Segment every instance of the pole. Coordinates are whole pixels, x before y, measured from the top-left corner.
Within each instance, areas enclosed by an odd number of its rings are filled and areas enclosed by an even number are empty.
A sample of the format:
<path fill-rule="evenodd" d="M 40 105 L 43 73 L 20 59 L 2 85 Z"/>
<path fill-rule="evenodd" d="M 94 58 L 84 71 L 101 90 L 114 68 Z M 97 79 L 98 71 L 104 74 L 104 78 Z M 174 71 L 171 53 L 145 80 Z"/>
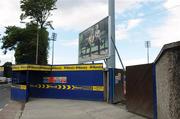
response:
<path fill-rule="evenodd" d="M 109 0 L 109 40 L 108 38 L 109 42 L 109 58 L 107 60 L 107 64 L 108 66 L 106 67 L 111 68 L 115 68 L 115 49 L 113 44 L 112 41 L 112 39 L 115 44 L 115 0 Z"/>
<path fill-rule="evenodd" d="M 113 43 L 113 39 L 112 38 L 112 42 L 116 51 L 120 62 L 123 69 L 124 72 L 125 70 L 125 68 L 121 58 L 117 48 L 114 42 Z"/>
<path fill-rule="evenodd" d="M 147 63 L 149 63 L 149 47 L 147 47 Z"/>
<path fill-rule="evenodd" d="M 53 66 L 54 58 L 54 41 L 56 41 L 57 35 L 56 33 L 52 33 L 52 64 Z"/>
<path fill-rule="evenodd" d="M 38 52 L 39 48 L 38 49 L 39 45 L 39 36 L 38 27 L 37 30 L 37 37 L 36 50 L 36 64 L 38 64 L 38 54 L 39 50 Z"/>
<path fill-rule="evenodd" d="M 53 42 L 52 45 L 52 64 L 53 66 L 54 58 L 54 40 L 51 42 Z"/>
<path fill-rule="evenodd" d="M 147 49 L 147 63 L 149 63 L 149 49 L 151 45 L 151 42 L 149 41 L 145 41 L 145 46 Z"/>

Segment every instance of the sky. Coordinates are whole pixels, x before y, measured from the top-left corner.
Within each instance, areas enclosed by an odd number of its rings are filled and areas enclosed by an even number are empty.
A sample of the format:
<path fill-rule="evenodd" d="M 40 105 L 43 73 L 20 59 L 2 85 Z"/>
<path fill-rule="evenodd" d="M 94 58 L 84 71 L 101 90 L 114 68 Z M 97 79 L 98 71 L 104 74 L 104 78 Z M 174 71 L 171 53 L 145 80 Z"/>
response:
<path fill-rule="evenodd" d="M 156 58 L 164 44 L 174 42 L 180 40 L 180 13 L 179 15 L 180 7 L 180 0 L 115 0 L 115 4 L 116 34 L 116 45 L 125 66 L 127 66 L 147 63 L 147 51 L 145 47 L 145 41 L 151 41 L 150 54 L 150 62 L 154 62 Z M 108 0 L 58 0 L 56 5 L 58 9 L 52 12 L 54 14 L 48 19 L 53 21 L 54 30 L 49 30 L 51 38 L 51 33 L 53 32 L 57 33 L 57 39 L 55 42 L 55 49 L 54 64 L 74 64 L 78 63 L 78 39 L 79 33 L 83 31 L 92 25 L 96 23 L 102 19 L 108 16 Z M 5 26 L 10 26 L 14 25 L 24 27 L 24 24 L 20 23 L 19 17 L 21 13 L 20 6 L 20 0 L 4 0 L 0 2 L 0 33 L 2 37 L 5 30 Z M 14 63 L 14 51 L 10 51 L 5 56 L 0 48 L 0 65 L 5 64 L 3 63 L 9 61 Z M 50 43 L 50 48 L 49 53 L 48 62 L 51 63 L 51 52 L 52 48 Z M 120 62 L 116 56 L 116 67 L 121 68 Z M 2 45 L 0 42 L 0 46 Z"/>

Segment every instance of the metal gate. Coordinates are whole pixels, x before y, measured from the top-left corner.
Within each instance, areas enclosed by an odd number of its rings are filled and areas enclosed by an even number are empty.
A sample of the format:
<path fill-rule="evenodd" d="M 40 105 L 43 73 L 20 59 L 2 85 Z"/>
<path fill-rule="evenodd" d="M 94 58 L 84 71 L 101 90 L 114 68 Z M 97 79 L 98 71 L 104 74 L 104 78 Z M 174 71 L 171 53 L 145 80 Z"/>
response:
<path fill-rule="evenodd" d="M 154 79 L 155 81 L 154 73 L 154 69 L 153 64 L 145 64 L 143 65 L 129 66 L 128 65 L 126 75 L 127 73 L 127 93 L 126 97 L 127 101 L 126 102 L 128 111 L 139 114 L 145 116 L 149 118 L 153 118 L 154 114 L 154 110 L 153 107 L 154 103 L 153 100 L 155 99 L 154 94 Z"/>

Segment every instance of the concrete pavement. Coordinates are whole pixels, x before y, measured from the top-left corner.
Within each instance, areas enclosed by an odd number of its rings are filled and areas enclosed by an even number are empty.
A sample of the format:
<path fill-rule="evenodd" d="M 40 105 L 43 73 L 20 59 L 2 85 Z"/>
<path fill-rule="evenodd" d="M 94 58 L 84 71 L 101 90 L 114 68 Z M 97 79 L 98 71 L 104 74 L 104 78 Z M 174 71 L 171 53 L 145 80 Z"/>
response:
<path fill-rule="evenodd" d="M 138 116 L 134 114 L 130 113 L 125 110 L 124 106 L 107 104 L 106 102 L 85 101 L 73 100 L 53 99 L 29 99 L 31 100 L 27 103 L 26 104 L 24 110 L 20 119 L 145 119 L 144 117 Z"/>
<path fill-rule="evenodd" d="M 10 101 L 10 85 L 8 84 L 2 84 L 4 85 L 0 85 L 0 119 L 146 119 L 143 117 L 133 114 L 126 111 L 125 106 L 119 105 L 114 105 L 108 104 L 105 102 L 86 101 L 74 100 L 54 99 L 40 99 L 38 98 L 34 99 L 30 99 L 28 103 L 26 103 L 24 110 L 25 111 L 22 111 L 23 107 L 23 103 L 16 102 L 14 101 Z"/>

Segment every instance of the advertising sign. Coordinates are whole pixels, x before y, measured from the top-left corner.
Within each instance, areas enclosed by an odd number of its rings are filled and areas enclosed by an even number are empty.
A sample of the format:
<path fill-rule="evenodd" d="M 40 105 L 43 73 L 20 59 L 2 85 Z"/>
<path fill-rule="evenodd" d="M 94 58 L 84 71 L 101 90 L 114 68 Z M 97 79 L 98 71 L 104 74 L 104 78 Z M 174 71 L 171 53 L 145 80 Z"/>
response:
<path fill-rule="evenodd" d="M 108 17 L 106 17 L 106 18 L 102 20 L 96 24 L 79 34 L 79 63 L 88 62 L 98 60 L 106 59 L 108 56 Z"/>
<path fill-rule="evenodd" d="M 57 84 L 61 83 L 63 83 L 61 84 L 67 83 L 67 77 L 44 77 L 43 79 L 43 83 L 59 83 Z"/>

